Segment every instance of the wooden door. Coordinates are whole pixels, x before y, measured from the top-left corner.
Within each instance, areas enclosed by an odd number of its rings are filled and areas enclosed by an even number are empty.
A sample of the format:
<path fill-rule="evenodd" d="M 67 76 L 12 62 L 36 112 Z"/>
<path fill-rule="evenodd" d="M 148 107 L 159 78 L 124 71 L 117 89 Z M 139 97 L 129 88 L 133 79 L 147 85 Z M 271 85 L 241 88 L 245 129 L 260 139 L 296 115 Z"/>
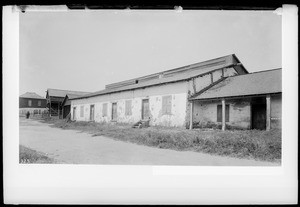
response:
<path fill-rule="evenodd" d="M 76 107 L 73 107 L 73 120 L 76 120 Z"/>
<path fill-rule="evenodd" d="M 115 121 L 117 120 L 117 103 L 113 103 L 112 106 L 112 120 Z"/>
<path fill-rule="evenodd" d="M 149 111 L 149 99 L 143 99 L 142 102 L 142 120 L 146 120 L 149 119 L 149 114 L 150 116 Z"/>
<path fill-rule="evenodd" d="M 266 105 L 264 104 L 253 104 L 252 107 L 252 128 L 255 129 L 265 130 L 266 128 Z"/>
<path fill-rule="evenodd" d="M 94 105 L 90 105 L 90 121 L 94 121 Z"/>
<path fill-rule="evenodd" d="M 70 112 L 70 105 L 66 106 L 64 106 L 63 109 L 63 118 L 66 118 L 67 116 Z"/>

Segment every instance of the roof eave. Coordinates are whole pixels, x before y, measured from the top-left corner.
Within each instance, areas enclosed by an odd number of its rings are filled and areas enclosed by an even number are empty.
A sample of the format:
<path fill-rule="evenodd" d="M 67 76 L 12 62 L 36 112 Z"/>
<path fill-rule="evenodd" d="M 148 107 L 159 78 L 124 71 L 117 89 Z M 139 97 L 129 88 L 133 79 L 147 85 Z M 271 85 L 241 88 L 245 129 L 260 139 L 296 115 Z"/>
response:
<path fill-rule="evenodd" d="M 272 92 L 268 93 L 254 94 L 243 95 L 229 96 L 223 96 L 208 98 L 189 98 L 189 101 L 206 101 L 213 100 L 224 99 L 222 98 L 227 99 L 233 99 L 241 97 L 247 97 L 262 96 L 269 95 L 280 94 L 283 92 Z"/>

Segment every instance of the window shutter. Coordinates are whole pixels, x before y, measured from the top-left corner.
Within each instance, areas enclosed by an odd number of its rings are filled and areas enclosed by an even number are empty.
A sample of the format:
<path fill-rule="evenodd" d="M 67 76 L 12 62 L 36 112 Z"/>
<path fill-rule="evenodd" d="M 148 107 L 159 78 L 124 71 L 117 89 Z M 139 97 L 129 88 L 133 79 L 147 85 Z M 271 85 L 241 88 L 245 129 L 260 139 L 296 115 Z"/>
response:
<path fill-rule="evenodd" d="M 225 122 L 229 122 L 229 105 L 226 105 L 225 110 Z"/>
<path fill-rule="evenodd" d="M 131 115 L 132 113 L 131 107 L 132 101 L 131 100 L 127 100 L 125 103 L 125 115 Z"/>
<path fill-rule="evenodd" d="M 217 105 L 217 122 L 222 122 L 222 105 Z M 229 122 L 229 104 L 226 104 L 225 107 L 225 122 Z"/>
<path fill-rule="evenodd" d="M 102 112 L 102 116 L 107 116 L 107 103 L 104 103 L 103 105 Z"/>
<path fill-rule="evenodd" d="M 222 122 L 222 105 L 217 105 L 217 122 Z"/>
<path fill-rule="evenodd" d="M 165 114 L 171 114 L 172 102 L 172 97 L 171 95 L 169 96 L 163 96 L 162 99 L 162 112 L 163 116 Z"/>
<path fill-rule="evenodd" d="M 83 117 L 84 115 L 84 106 L 81 106 L 80 109 L 80 117 Z"/>

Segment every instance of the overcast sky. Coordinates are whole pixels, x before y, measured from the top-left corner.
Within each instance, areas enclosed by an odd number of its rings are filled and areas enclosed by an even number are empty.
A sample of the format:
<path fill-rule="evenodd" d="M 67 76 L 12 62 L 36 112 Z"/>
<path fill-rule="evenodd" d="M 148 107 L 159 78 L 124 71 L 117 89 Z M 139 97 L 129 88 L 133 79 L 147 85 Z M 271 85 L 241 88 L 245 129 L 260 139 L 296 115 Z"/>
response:
<path fill-rule="evenodd" d="M 20 94 L 27 92 L 35 92 L 45 97 L 45 91 L 49 88 L 94 92 L 103 89 L 106 84 L 112 83 L 207 60 L 234 53 L 244 65 L 249 72 L 272 69 L 281 67 L 281 17 L 270 11 L 184 11 L 180 12 L 172 11 L 111 11 L 98 11 L 48 12 L 32 12 L 20 13 Z"/>

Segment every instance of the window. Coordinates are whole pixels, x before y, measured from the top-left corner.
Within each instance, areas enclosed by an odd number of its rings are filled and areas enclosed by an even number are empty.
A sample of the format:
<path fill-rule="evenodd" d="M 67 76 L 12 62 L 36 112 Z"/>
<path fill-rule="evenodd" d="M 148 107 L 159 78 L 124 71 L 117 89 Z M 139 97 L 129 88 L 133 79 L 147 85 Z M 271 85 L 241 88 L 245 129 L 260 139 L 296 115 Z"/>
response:
<path fill-rule="evenodd" d="M 126 100 L 125 105 L 125 115 L 132 115 L 132 101 L 130 100 Z"/>
<path fill-rule="evenodd" d="M 28 106 L 32 106 L 32 100 L 28 100 Z"/>
<path fill-rule="evenodd" d="M 217 122 L 222 122 L 222 105 L 217 105 Z M 226 104 L 225 107 L 225 122 L 229 122 L 229 104 Z"/>
<path fill-rule="evenodd" d="M 165 115 L 169 115 L 171 114 L 172 102 L 172 96 L 170 95 L 168 96 L 163 96 L 162 99 L 162 114 Z"/>
<path fill-rule="evenodd" d="M 41 106 L 41 101 L 39 100 L 38 102 L 38 106 Z"/>
<path fill-rule="evenodd" d="M 102 117 L 107 116 L 107 103 L 103 103 L 102 112 L 102 116 L 104 116 Z"/>
<path fill-rule="evenodd" d="M 81 106 L 80 109 L 80 117 L 84 117 L 84 106 Z"/>

